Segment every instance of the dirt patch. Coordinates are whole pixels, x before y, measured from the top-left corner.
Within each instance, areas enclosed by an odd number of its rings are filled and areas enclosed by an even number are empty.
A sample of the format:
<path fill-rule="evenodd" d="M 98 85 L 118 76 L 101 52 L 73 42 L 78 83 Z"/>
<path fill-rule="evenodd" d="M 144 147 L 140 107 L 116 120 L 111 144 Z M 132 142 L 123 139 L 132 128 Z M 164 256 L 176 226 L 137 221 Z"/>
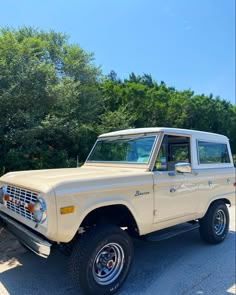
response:
<path fill-rule="evenodd" d="M 18 260 L 17 259 L 18 256 L 26 251 L 12 235 L 7 232 L 4 228 L 0 227 L 0 273 L 7 270 L 8 269 L 15 267 L 20 264 Z"/>

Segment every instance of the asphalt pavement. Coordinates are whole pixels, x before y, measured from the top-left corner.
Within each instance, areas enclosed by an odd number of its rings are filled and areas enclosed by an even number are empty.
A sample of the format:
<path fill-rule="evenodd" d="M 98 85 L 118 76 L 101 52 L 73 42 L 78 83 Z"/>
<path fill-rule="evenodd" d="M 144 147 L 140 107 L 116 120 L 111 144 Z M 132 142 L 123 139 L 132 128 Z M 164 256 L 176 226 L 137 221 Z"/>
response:
<path fill-rule="evenodd" d="M 236 294 L 235 288 L 236 272 L 236 250 L 235 213 L 236 207 L 231 207 L 230 212 L 231 219 L 230 226 L 230 231 L 227 238 L 223 243 L 216 245 L 209 245 L 205 243 L 200 239 L 198 231 L 189 232 L 173 238 L 159 242 L 134 241 L 134 245 L 135 255 L 132 269 L 124 285 L 116 294 L 121 295 L 203 295 L 229 295 Z M 80 295 L 79 291 L 75 289 L 69 277 L 67 269 L 67 258 L 58 252 L 54 252 L 48 259 L 41 258 L 31 253 L 23 251 L 16 255 L 17 266 L 5 270 L 0 273 L 0 295 Z"/>

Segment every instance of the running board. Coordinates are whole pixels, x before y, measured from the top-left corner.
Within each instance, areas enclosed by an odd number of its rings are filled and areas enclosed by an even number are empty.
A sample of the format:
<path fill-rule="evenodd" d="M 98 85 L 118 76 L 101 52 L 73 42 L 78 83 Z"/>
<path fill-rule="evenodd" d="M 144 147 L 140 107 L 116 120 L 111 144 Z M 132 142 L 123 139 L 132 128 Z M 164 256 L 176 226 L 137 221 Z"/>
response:
<path fill-rule="evenodd" d="M 200 225 L 198 224 L 200 223 L 196 222 L 194 223 L 186 223 L 178 225 L 154 232 L 149 234 L 142 237 L 144 240 L 149 241 L 156 242 L 164 240 L 184 233 L 198 229 Z"/>

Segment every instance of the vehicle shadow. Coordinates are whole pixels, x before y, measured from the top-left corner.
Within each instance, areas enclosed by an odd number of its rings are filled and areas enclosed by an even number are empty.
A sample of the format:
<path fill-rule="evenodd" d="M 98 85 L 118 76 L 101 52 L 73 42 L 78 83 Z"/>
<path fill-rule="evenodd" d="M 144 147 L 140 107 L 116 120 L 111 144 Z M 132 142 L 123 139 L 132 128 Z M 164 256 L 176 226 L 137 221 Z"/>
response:
<path fill-rule="evenodd" d="M 149 242 L 138 240 L 134 240 L 134 246 L 135 254 L 133 266 L 125 284 L 117 294 L 123 295 L 142 294 L 178 295 L 201 294 L 227 295 L 234 294 L 226 291 L 235 284 L 235 242 L 236 232 L 230 231 L 225 242 L 218 245 L 208 245 L 201 241 L 198 231 L 194 231 L 183 234 L 180 236 L 159 242 Z M 48 259 L 44 259 L 26 251 L 15 257 L 21 265 L 3 272 L 0 275 L 0 294 L 21 295 L 33 295 L 57 294 L 80 295 L 73 285 L 69 276 L 67 268 L 67 262 L 68 258 L 56 251 Z M 1 285 L 5 290 L 1 291 Z"/>

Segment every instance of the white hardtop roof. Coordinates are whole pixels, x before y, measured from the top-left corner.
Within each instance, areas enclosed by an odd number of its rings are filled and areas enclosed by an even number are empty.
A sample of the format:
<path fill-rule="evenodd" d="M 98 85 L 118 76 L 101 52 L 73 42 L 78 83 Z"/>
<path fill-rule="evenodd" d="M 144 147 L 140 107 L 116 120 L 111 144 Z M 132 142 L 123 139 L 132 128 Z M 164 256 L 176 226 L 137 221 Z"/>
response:
<path fill-rule="evenodd" d="M 205 132 L 201 131 L 186 129 L 173 128 L 159 127 L 150 127 L 148 128 L 140 128 L 128 129 L 117 131 L 106 133 L 99 136 L 99 138 L 108 137 L 112 137 L 128 135 L 134 135 L 152 133 L 157 133 L 161 132 L 170 133 L 182 134 L 191 135 L 195 135 L 196 137 L 203 138 L 215 139 L 228 140 L 226 136 L 214 133 Z"/>

